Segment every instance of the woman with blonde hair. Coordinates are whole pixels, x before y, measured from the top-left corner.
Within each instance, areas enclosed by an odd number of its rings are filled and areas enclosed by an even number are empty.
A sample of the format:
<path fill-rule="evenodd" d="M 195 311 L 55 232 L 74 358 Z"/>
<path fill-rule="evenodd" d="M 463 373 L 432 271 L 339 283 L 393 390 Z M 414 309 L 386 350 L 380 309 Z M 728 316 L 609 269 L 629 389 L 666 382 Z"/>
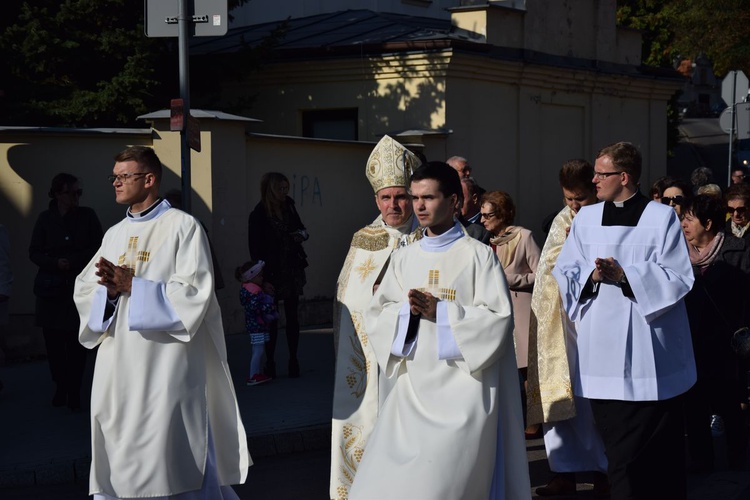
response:
<path fill-rule="evenodd" d="M 515 217 L 515 206 L 512 199 L 507 193 L 500 191 L 493 191 L 483 194 L 481 205 L 481 220 L 484 226 L 492 235 L 490 242 L 503 267 L 510 290 L 513 304 L 515 326 L 514 331 L 517 365 L 525 385 L 527 379 L 529 326 L 531 310 L 531 299 L 540 252 L 539 248 L 528 229 L 513 225 Z M 541 437 L 541 426 L 536 424 L 526 428 L 526 438 Z"/>
<path fill-rule="evenodd" d="M 302 293 L 306 278 L 304 269 L 308 266 L 307 258 L 301 243 L 307 240 L 309 236 L 296 210 L 293 199 L 288 196 L 290 184 L 286 176 L 278 172 L 267 172 L 261 179 L 261 199 L 249 216 L 248 227 L 248 245 L 252 260 L 265 262 L 265 280 L 273 286 L 277 308 L 279 300 L 283 300 L 286 323 L 286 335 L 289 352 L 288 375 L 294 378 L 299 377 L 300 371 L 297 355 L 299 340 L 299 326 L 298 313 L 299 297 Z M 265 375 L 276 378 L 276 368 L 274 356 L 278 333 L 278 322 L 274 322 L 270 329 L 270 340 L 266 347 L 267 361 Z"/>

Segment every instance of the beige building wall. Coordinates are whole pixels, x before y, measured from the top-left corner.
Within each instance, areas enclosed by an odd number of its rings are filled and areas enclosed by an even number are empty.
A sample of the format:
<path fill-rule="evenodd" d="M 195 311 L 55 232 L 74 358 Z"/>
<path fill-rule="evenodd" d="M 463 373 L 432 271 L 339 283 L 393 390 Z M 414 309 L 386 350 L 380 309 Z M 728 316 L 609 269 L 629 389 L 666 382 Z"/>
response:
<path fill-rule="evenodd" d="M 113 202 L 112 187 L 106 178 L 111 172 L 114 155 L 128 145 L 151 145 L 151 131 L 147 129 L 124 131 L 94 131 L 42 129 L 3 130 L 0 136 L 0 222 L 8 228 L 11 246 L 11 262 L 14 280 L 10 304 L 11 324 L 5 337 L 0 339 L 0 357 L 4 350 L 10 357 L 15 353 L 31 356 L 45 351 L 41 331 L 34 326 L 34 297 L 32 290 L 37 268 L 28 258 L 28 247 L 38 214 L 47 209 L 50 200 L 48 196 L 51 180 L 57 173 L 66 172 L 77 177 L 84 194 L 80 204 L 94 208 L 105 229 L 123 217 L 124 209 Z"/>
<path fill-rule="evenodd" d="M 259 187 L 261 175 L 268 171 L 280 171 L 290 179 L 292 196 L 311 237 L 304 245 L 310 265 L 307 270 L 308 281 L 300 310 L 302 324 L 320 324 L 329 322 L 336 281 L 354 232 L 374 219 L 378 214 L 371 188 L 364 175 L 365 163 L 375 143 L 316 140 L 280 136 L 248 135 L 246 123 L 223 120 L 201 120 L 201 153 L 191 151 L 192 199 L 193 213 L 204 225 L 213 244 L 226 288 L 217 291 L 227 333 L 241 333 L 244 328 L 244 315 L 238 300 L 238 284 L 234 277 L 234 269 L 249 259 L 247 244 L 247 222 L 249 214 L 260 198 Z M 0 137 L 0 220 L 9 230 L 14 284 L 10 306 L 11 326 L 0 340 L 0 356 L 21 357 L 43 354 L 44 348 L 41 331 L 34 326 L 34 298 L 32 287 L 37 268 L 28 258 L 28 246 L 36 218 L 48 205 L 47 193 L 51 179 L 58 172 L 68 172 L 78 177 L 84 192 L 81 204 L 95 209 L 105 231 L 124 217 L 125 207 L 115 204 L 112 187 L 105 177 L 111 173 L 114 154 L 131 145 L 153 146 L 163 163 L 162 194 L 171 189 L 180 189 L 180 133 L 168 131 L 168 120 L 153 120 L 154 129 L 94 133 L 76 130 L 47 132 L 36 130 L 2 131 Z"/>
<path fill-rule="evenodd" d="M 347 59 L 298 61 L 270 66 L 245 82 L 225 85 L 224 97 L 228 100 L 238 97 L 254 96 L 253 114 L 264 120 L 257 130 L 273 134 L 302 136 L 302 115 L 304 111 L 357 108 L 359 121 L 358 136 L 359 141 L 377 141 L 383 134 L 412 128 L 435 129 L 445 125 L 445 76 L 450 55 L 449 51 Z"/>
<path fill-rule="evenodd" d="M 233 270 L 248 258 L 247 239 L 247 221 L 249 214 L 260 200 L 260 179 L 265 172 L 276 171 L 283 173 L 290 180 L 290 195 L 295 201 L 297 210 L 311 237 L 303 245 L 308 256 L 307 281 L 304 291 L 304 303 L 301 309 L 301 322 L 309 324 L 328 323 L 332 318 L 331 300 L 335 293 L 336 282 L 354 232 L 373 221 L 378 213 L 372 190 L 365 176 L 365 164 L 375 143 L 364 143 L 267 136 L 253 134 L 247 138 L 247 174 L 245 184 L 246 197 L 230 208 L 237 213 L 233 228 L 226 228 L 235 235 L 231 244 L 234 261 L 224 268 L 232 268 L 225 275 L 229 284 L 228 300 L 222 304 L 228 330 L 241 331 L 244 321 L 237 297 L 237 285 L 233 277 Z"/>

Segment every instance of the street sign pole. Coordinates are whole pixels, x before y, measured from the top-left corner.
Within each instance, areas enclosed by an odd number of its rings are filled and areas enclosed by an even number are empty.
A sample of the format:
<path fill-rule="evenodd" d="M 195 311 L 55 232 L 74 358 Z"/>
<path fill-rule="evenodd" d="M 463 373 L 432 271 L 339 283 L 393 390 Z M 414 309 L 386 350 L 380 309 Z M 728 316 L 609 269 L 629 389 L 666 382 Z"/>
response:
<path fill-rule="evenodd" d="M 727 186 L 732 184 L 731 174 L 733 165 L 732 166 L 733 143 L 735 131 L 735 111 L 736 103 L 733 101 L 730 105 L 731 125 L 729 137 L 728 157 Z M 732 96 L 736 96 L 737 72 L 733 70 L 732 75 Z"/>
<path fill-rule="evenodd" d="M 722 98 L 727 104 L 730 115 L 729 142 L 729 151 L 727 181 L 728 186 L 731 182 L 731 172 L 733 165 L 732 157 L 733 149 L 733 143 L 735 136 L 737 118 L 736 104 L 746 98 L 750 82 L 745 74 L 740 70 L 732 70 L 726 75 L 722 81 Z"/>
<path fill-rule="evenodd" d="M 144 0 L 144 30 L 147 37 L 178 37 L 180 102 L 173 100 L 171 112 L 174 127 L 172 130 L 180 129 L 181 147 L 181 173 L 182 207 L 186 212 L 191 213 L 191 147 L 200 152 L 200 133 L 197 120 L 192 117 L 190 111 L 189 66 L 189 42 L 191 36 L 224 36 L 227 31 L 227 0 Z"/>
<path fill-rule="evenodd" d="M 182 160 L 181 171 L 182 209 L 191 214 L 191 153 L 188 141 L 187 121 L 190 116 L 189 62 L 189 30 L 192 17 L 188 9 L 188 0 L 179 0 L 178 23 L 179 67 L 179 76 L 180 96 L 183 101 L 184 118 L 180 132 L 181 144 L 181 156 Z"/>

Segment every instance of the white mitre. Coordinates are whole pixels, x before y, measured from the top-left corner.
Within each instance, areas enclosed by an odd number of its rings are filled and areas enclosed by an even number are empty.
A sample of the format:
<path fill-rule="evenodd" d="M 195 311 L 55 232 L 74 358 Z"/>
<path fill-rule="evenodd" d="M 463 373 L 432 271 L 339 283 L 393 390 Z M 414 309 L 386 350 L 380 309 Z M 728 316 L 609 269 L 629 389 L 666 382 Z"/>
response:
<path fill-rule="evenodd" d="M 407 187 L 413 171 L 421 165 L 420 159 L 402 145 L 386 134 L 377 144 L 367 160 L 366 175 L 375 193 L 386 187 Z"/>

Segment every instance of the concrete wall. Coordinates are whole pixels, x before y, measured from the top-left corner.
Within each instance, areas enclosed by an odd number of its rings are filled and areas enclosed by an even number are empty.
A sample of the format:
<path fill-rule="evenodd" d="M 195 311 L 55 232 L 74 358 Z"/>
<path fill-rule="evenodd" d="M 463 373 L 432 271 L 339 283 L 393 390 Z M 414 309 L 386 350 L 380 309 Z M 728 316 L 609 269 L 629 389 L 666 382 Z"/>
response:
<path fill-rule="evenodd" d="M 124 216 L 124 209 L 113 203 L 112 188 L 106 177 L 111 173 L 114 154 L 128 145 L 151 144 L 151 133 L 148 129 L 116 132 L 75 131 L 20 129 L 5 131 L 0 135 L 0 222 L 8 228 L 11 244 L 11 259 L 14 281 L 10 305 L 11 323 L 4 338 L 0 338 L 0 358 L 3 350 L 9 357 L 30 356 L 44 352 L 41 331 L 34 327 L 34 310 L 33 281 L 37 268 L 28 258 L 28 248 L 34 224 L 39 213 L 47 208 L 50 200 L 48 193 L 52 177 L 61 171 L 77 176 L 84 193 L 80 203 L 95 209 L 103 226 L 108 227 Z"/>
<path fill-rule="evenodd" d="M 335 292 L 335 284 L 353 233 L 377 216 L 372 190 L 364 175 L 365 163 L 375 143 L 342 142 L 247 134 L 245 123 L 216 120 L 201 120 L 202 152 L 191 152 L 192 197 L 193 213 L 205 226 L 214 246 L 226 287 L 217 292 L 228 334 L 242 332 L 244 327 L 243 312 L 239 305 L 234 269 L 249 258 L 247 247 L 247 217 L 259 199 L 259 180 L 266 171 L 281 171 L 291 180 L 291 195 L 311 236 L 304 245 L 309 258 L 308 280 L 301 306 L 301 322 L 306 325 L 328 323 L 331 319 L 331 299 Z M 37 268 L 28 258 L 28 246 L 34 224 L 39 213 L 47 208 L 49 184 L 54 174 L 64 171 L 77 176 L 84 191 L 81 204 L 95 209 L 105 230 L 123 218 L 126 208 L 114 202 L 112 187 L 105 177 L 111 173 L 114 155 L 127 146 L 139 144 L 153 146 L 165 166 L 161 192 L 180 187 L 181 162 L 179 133 L 168 131 L 168 120 L 154 120 L 152 129 L 110 131 L 99 133 L 76 130 L 3 130 L 0 134 L 0 221 L 10 233 L 12 266 L 15 278 L 10 306 L 11 325 L 0 338 L 0 357 L 18 358 L 44 354 L 44 346 L 40 330 L 34 326 L 34 298 L 32 287 Z"/>

